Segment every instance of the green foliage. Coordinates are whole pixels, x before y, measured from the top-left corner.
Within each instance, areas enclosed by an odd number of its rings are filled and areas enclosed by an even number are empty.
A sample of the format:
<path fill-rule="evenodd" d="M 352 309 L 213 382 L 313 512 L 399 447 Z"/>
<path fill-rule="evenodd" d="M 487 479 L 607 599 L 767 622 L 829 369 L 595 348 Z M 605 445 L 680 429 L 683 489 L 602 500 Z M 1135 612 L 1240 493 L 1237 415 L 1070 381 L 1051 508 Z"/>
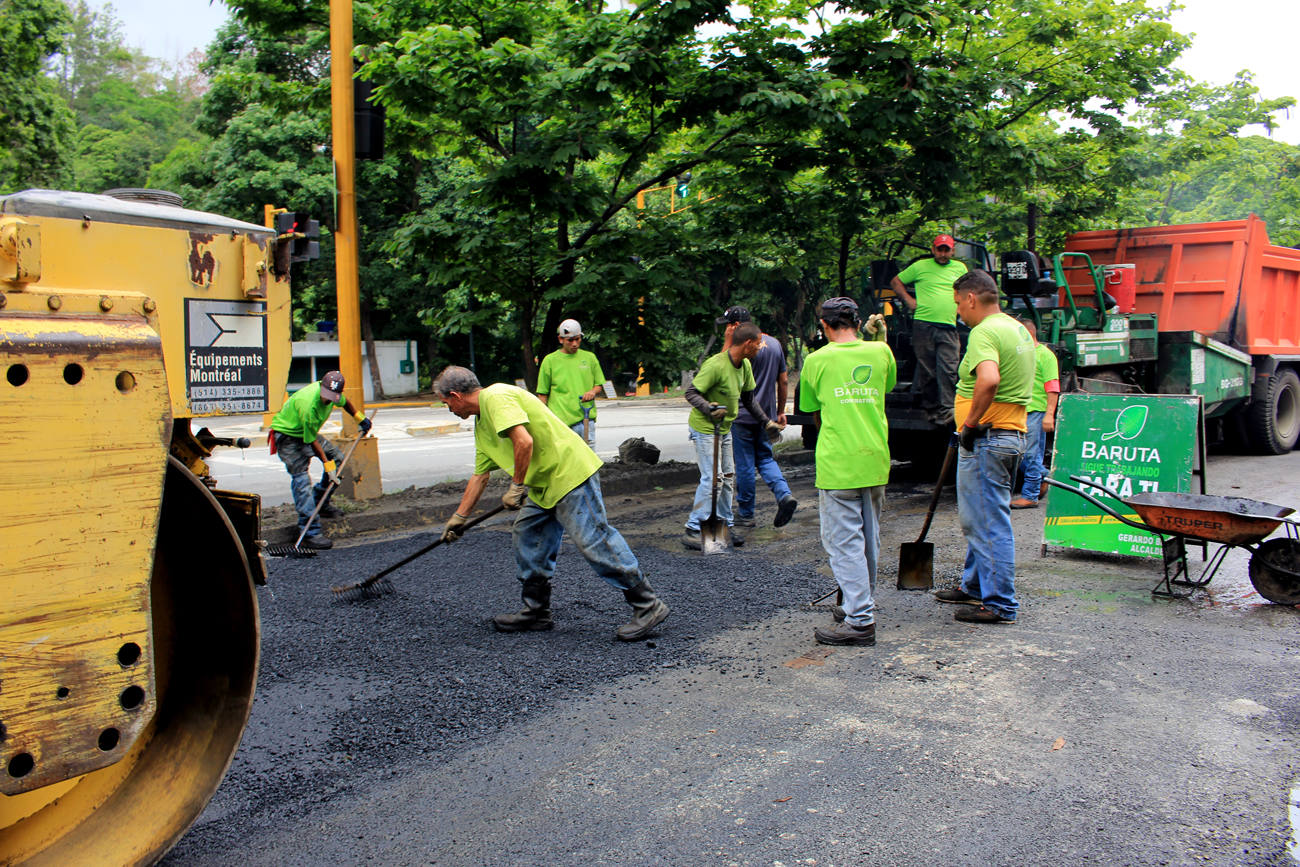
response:
<path fill-rule="evenodd" d="M 0 191 L 9 192 L 35 186 L 57 187 L 66 183 L 69 172 L 74 125 L 71 111 L 42 72 L 47 59 L 61 48 L 71 18 L 61 0 L 7 0 L 0 4 Z"/>

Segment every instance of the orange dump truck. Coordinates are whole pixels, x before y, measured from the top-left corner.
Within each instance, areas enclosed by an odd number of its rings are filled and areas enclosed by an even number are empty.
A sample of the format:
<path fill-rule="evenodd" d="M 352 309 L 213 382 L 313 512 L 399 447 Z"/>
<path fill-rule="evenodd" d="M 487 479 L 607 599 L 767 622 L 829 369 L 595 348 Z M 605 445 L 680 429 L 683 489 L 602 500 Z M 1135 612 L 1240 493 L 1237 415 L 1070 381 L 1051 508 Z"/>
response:
<path fill-rule="evenodd" d="M 1065 254 L 1085 254 L 1094 266 L 1133 265 L 1136 278 L 1131 310 L 1120 304 L 1117 313 L 1135 321 L 1156 320 L 1157 356 L 1145 369 L 1112 365 L 1113 369 L 1091 368 L 1083 354 L 1074 360 L 1081 377 L 1101 373 L 1143 386 L 1145 390 L 1163 393 L 1193 393 L 1205 395 L 1207 412 L 1246 437 L 1257 451 L 1283 454 L 1295 447 L 1300 431 L 1300 250 L 1270 244 L 1265 223 L 1253 214 L 1244 220 L 1174 226 L 1083 232 L 1068 237 Z M 1092 274 L 1085 268 L 1068 268 L 1063 273 L 1080 308 L 1094 295 Z"/>

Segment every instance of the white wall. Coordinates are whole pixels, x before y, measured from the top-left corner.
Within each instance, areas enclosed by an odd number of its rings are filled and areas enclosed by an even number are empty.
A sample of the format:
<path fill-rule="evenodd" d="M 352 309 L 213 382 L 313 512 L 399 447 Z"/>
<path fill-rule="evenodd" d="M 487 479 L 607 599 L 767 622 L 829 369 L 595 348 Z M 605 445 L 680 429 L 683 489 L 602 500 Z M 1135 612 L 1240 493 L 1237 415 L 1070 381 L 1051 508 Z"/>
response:
<path fill-rule="evenodd" d="M 380 378 L 387 397 L 414 394 L 419 391 L 418 376 L 418 349 L 415 341 L 375 341 L 376 355 L 380 370 Z M 312 341 L 292 342 L 292 356 L 296 363 L 301 359 L 337 359 L 339 355 L 339 343 L 335 341 Z M 333 367 L 324 366 L 329 362 L 313 363 L 314 374 L 308 369 L 307 378 L 299 371 L 291 371 L 287 390 L 291 393 L 319 379 Z M 374 400 L 368 358 L 362 344 L 361 351 L 364 386 L 364 400 Z M 401 362 L 409 357 L 414 371 L 406 375 L 400 372 Z M 348 383 L 345 388 L 354 388 L 356 384 Z M 301 364 L 295 363 L 294 368 L 299 368 Z"/>

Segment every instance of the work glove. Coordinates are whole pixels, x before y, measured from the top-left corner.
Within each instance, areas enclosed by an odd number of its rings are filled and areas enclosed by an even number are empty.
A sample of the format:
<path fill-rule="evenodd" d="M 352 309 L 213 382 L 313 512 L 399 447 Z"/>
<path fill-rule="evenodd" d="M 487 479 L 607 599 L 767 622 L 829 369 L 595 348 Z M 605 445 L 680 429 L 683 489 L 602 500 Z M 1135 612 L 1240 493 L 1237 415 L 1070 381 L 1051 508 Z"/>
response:
<path fill-rule="evenodd" d="M 502 498 L 502 503 L 507 510 L 514 511 L 521 509 L 525 502 L 529 492 L 528 485 L 512 482 L 507 492 Z"/>
<path fill-rule="evenodd" d="M 365 434 L 369 433 L 372 427 L 372 421 L 361 412 L 357 412 L 354 416 L 362 433 Z"/>
<path fill-rule="evenodd" d="M 959 441 L 962 448 L 968 451 L 973 451 L 974 445 L 977 438 L 991 429 L 992 425 L 988 423 L 972 426 L 964 424 L 959 432 Z"/>
<path fill-rule="evenodd" d="M 865 331 L 872 340 L 881 341 L 887 341 L 887 327 L 884 318 L 881 314 L 872 314 L 868 318 L 865 324 Z"/>
<path fill-rule="evenodd" d="M 768 436 L 769 440 L 780 437 L 780 434 L 784 427 L 784 425 L 780 424 L 775 421 L 769 420 L 764 427 L 766 435 Z"/>
<path fill-rule="evenodd" d="M 711 409 L 709 415 L 710 420 L 715 423 L 719 423 L 725 420 L 727 413 L 726 407 L 715 405 Z"/>
<path fill-rule="evenodd" d="M 338 478 L 335 461 L 331 460 L 324 460 L 324 468 L 327 480 L 334 483 L 338 483 Z"/>
<path fill-rule="evenodd" d="M 446 523 L 440 540 L 444 543 L 449 543 L 454 542 L 462 537 L 469 520 L 470 519 L 456 512 Z"/>

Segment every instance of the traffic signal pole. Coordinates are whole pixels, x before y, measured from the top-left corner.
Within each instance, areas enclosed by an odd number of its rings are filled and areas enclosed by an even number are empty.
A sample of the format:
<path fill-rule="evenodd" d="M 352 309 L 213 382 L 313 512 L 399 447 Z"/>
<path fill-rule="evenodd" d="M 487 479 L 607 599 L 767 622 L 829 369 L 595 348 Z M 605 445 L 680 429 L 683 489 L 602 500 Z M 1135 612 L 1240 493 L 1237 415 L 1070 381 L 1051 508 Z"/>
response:
<path fill-rule="evenodd" d="M 358 235 L 355 181 L 355 130 L 353 76 L 353 19 L 352 0 L 330 0 L 330 58 L 332 150 L 334 163 L 336 192 L 336 219 L 334 232 L 340 372 L 344 375 L 346 395 L 358 410 L 364 410 L 364 387 L 361 356 Z M 342 485 L 344 494 L 355 499 L 375 498 L 382 493 L 377 446 L 374 437 L 367 437 L 359 444 Z M 359 436 L 356 421 L 343 412 L 343 439 Z"/>

